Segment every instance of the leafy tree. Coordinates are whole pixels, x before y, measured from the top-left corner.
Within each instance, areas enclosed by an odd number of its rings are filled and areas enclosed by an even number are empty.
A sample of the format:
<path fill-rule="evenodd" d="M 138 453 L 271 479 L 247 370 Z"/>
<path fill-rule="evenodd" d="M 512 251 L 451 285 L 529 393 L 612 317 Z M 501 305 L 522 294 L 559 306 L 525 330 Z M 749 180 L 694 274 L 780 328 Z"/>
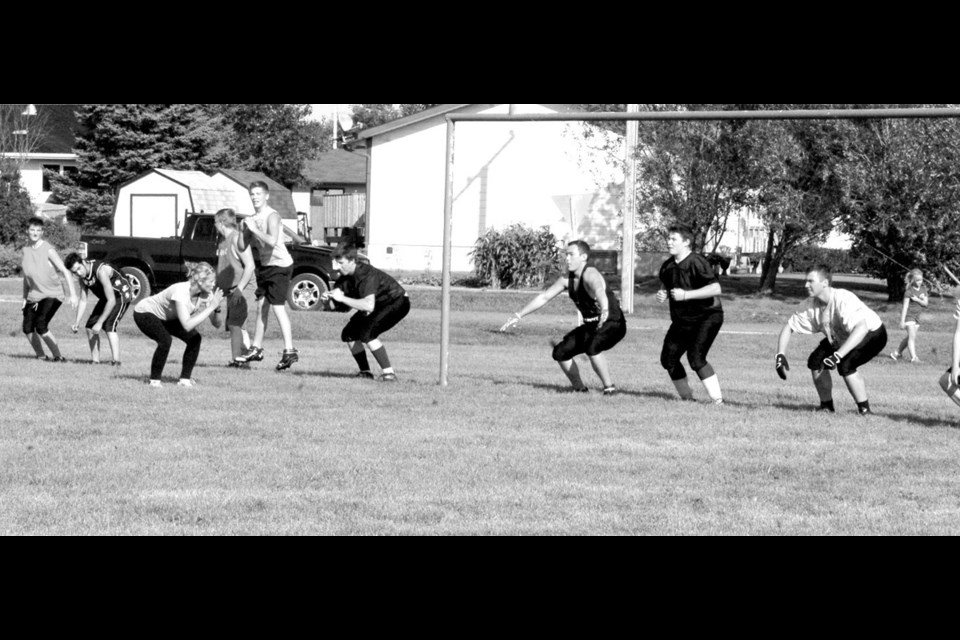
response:
<path fill-rule="evenodd" d="M 223 104 L 210 106 L 210 114 L 218 118 L 225 137 L 215 156 L 221 167 L 261 172 L 289 188 L 301 181 L 303 167 L 306 161 L 315 158 L 319 152 L 329 149 L 331 145 L 329 126 L 307 119 L 311 112 L 310 104 Z"/>
<path fill-rule="evenodd" d="M 76 114 L 82 133 L 77 137 L 75 149 L 78 155 L 78 171 L 73 176 L 53 177 L 53 196 L 57 202 L 68 205 L 68 219 L 88 228 L 109 228 L 115 206 L 116 190 L 125 182 L 155 168 L 208 171 L 217 168 L 217 158 L 212 154 L 220 137 L 217 122 L 203 105 L 177 104 L 100 104 L 81 106 Z"/>
<path fill-rule="evenodd" d="M 887 281 L 890 301 L 900 301 L 905 289 L 904 276 L 907 269 L 917 267 L 936 277 L 946 278 L 941 266 L 960 257 L 960 121 L 952 119 L 929 119 L 863 120 L 844 122 L 845 160 L 840 170 L 844 189 L 843 222 L 846 229 L 854 238 L 854 251 L 860 258 L 866 272 Z M 941 107 L 958 105 L 841 105 L 849 108 Z"/>
<path fill-rule="evenodd" d="M 28 191 L 20 184 L 20 172 L 15 166 L 11 166 L 5 170 L 0 171 L 0 245 L 22 245 L 25 238 L 24 230 L 27 221 L 35 215 Z"/>
<path fill-rule="evenodd" d="M 406 117 L 427 109 L 441 105 L 433 104 L 351 104 L 353 122 L 363 128 L 372 128 L 400 118 Z"/>

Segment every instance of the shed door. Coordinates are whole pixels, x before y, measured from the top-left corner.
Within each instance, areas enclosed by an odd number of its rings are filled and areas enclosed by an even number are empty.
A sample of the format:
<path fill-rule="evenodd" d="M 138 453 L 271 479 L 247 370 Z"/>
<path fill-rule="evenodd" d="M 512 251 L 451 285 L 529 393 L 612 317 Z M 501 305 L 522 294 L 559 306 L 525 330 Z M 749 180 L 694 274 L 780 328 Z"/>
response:
<path fill-rule="evenodd" d="M 157 238 L 174 236 L 178 234 L 177 199 L 176 194 L 140 195 L 142 194 L 131 195 L 131 223 L 130 227 L 132 236 L 149 237 Z"/>

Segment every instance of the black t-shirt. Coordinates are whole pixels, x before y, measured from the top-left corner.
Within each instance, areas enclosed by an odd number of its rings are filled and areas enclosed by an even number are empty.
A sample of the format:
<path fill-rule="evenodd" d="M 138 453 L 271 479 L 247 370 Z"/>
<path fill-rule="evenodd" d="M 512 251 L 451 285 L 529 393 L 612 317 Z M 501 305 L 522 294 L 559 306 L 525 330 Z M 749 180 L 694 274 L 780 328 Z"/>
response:
<path fill-rule="evenodd" d="M 678 288 L 687 291 L 699 290 L 711 284 L 719 282 L 714 270 L 707 259 L 699 254 L 692 253 L 678 264 L 673 257 L 664 262 L 661 268 L 659 277 L 664 289 L 668 291 Z M 697 322 L 713 314 L 722 313 L 721 297 L 716 296 L 708 299 L 677 302 L 670 298 L 670 307 L 671 317 L 674 322 Z"/>
<path fill-rule="evenodd" d="M 343 277 L 344 282 L 342 288 L 347 296 L 357 299 L 363 299 L 370 295 L 375 295 L 375 307 L 380 308 L 398 300 L 406 294 L 402 286 L 391 276 L 367 264 L 362 263 L 357 265 L 353 275 Z"/>

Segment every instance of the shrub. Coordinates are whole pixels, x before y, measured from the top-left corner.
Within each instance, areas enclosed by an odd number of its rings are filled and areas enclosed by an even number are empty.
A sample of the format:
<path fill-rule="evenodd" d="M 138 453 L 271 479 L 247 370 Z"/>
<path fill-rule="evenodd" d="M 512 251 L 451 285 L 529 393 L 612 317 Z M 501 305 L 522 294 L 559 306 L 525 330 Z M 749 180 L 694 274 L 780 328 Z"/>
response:
<path fill-rule="evenodd" d="M 474 249 L 471 254 L 477 276 L 480 281 L 495 288 L 542 287 L 548 277 L 562 270 L 562 254 L 559 241 L 546 225 L 537 231 L 521 224 L 513 224 L 501 231 L 491 229 L 476 241 Z"/>
<path fill-rule="evenodd" d="M 21 248 L 17 246 L 8 244 L 4 244 L 0 246 L 0 277 L 18 277 L 21 275 L 20 271 L 22 259 Z"/>

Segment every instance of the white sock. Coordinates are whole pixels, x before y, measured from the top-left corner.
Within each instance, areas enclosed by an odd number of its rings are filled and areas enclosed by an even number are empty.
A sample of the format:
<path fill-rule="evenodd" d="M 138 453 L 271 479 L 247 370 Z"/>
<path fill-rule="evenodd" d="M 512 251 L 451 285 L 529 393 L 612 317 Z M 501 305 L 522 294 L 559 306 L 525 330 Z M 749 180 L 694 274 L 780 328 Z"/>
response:
<path fill-rule="evenodd" d="M 714 375 L 706 379 L 702 380 L 704 386 L 712 400 L 716 402 L 722 400 L 722 394 L 719 381 L 717 376 Z"/>

